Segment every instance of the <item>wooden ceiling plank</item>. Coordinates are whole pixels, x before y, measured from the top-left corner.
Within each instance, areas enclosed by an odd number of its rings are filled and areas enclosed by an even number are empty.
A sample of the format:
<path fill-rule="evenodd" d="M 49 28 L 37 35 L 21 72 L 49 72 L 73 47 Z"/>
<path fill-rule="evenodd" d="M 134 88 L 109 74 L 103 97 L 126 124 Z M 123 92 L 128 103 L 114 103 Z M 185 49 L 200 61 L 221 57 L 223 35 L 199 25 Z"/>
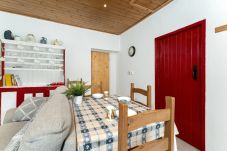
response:
<path fill-rule="evenodd" d="M 122 5 L 126 2 L 122 3 L 122 0 L 120 5 L 118 2 L 118 0 L 113 0 L 115 1 L 111 1 L 111 3 L 106 7 L 108 8 L 103 8 L 103 10 L 105 10 L 109 11 L 109 12 L 114 14 L 123 16 L 123 17 L 135 19 L 141 18 L 142 15 L 146 15 L 146 12 L 142 11 L 142 13 L 140 9 L 139 10 L 135 10 L 131 9 L 130 5 L 128 5 L 128 2 L 126 6 L 124 5 Z M 89 7 L 90 7 L 94 4 L 96 3 L 94 1 L 86 0 L 81 1 L 79 0 L 74 0 L 80 2 L 88 6 Z M 99 6 L 95 6 L 96 9 L 100 8 Z M 99 5 L 102 6 L 104 5 Z M 94 3 L 91 3 L 92 2 Z"/>

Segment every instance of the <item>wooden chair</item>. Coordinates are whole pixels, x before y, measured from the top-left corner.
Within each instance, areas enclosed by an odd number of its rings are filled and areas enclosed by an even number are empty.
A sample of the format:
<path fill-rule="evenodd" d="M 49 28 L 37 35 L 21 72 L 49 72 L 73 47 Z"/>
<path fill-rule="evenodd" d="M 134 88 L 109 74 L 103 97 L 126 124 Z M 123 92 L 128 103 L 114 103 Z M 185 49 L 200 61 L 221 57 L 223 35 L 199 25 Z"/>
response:
<path fill-rule="evenodd" d="M 147 97 L 147 102 L 146 106 L 150 108 L 151 108 L 151 86 L 149 85 L 147 85 L 147 90 L 142 89 L 140 88 L 136 88 L 134 87 L 134 83 L 131 83 L 131 87 L 130 94 L 131 100 L 135 101 L 134 95 L 136 93 L 142 94 L 143 95 Z M 143 104 L 140 102 L 136 101 L 138 103 Z"/>
<path fill-rule="evenodd" d="M 171 97 L 166 97 L 166 109 L 156 110 L 150 110 L 139 114 L 134 116 L 128 117 L 128 108 L 127 104 L 120 103 L 119 106 L 119 113 L 118 134 L 118 151 L 127 151 L 128 149 L 128 132 L 132 131 L 145 126 L 152 123 L 160 122 L 164 121 L 165 123 L 165 133 L 163 138 L 148 142 L 139 146 L 133 148 L 132 151 L 173 151 L 174 149 L 174 125 L 175 103 L 175 98 Z"/>
<path fill-rule="evenodd" d="M 94 82 L 92 85 L 92 93 L 103 93 L 102 81 L 100 81 L 100 82 L 95 84 Z M 99 90 L 96 89 L 97 87 L 98 89 Z M 95 87 L 95 91 L 94 89 Z"/>
<path fill-rule="evenodd" d="M 78 82 L 83 82 L 82 78 L 78 81 L 79 80 L 69 81 L 71 80 L 67 79 L 66 85 L 68 88 L 72 85 Z"/>

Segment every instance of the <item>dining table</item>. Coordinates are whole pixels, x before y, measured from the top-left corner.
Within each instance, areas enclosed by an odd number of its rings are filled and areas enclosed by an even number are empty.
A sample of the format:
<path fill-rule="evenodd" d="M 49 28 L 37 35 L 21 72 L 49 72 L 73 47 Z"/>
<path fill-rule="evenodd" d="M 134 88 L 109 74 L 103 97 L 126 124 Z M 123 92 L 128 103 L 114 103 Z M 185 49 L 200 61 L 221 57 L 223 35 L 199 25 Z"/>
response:
<path fill-rule="evenodd" d="M 117 95 L 113 95 L 106 98 L 102 98 L 96 99 L 92 97 L 84 97 L 83 103 L 79 105 L 74 103 L 73 107 L 75 122 L 77 151 L 118 151 L 118 135 L 122 134 L 118 130 L 118 116 L 116 116 L 112 119 L 107 118 L 108 106 L 113 106 L 117 111 L 119 107 L 119 101 Z M 164 126 L 165 128 L 164 122 L 158 122 L 156 123 L 152 123 L 150 124 L 135 130 L 128 133 L 128 147 L 129 149 L 153 140 L 158 139 L 164 136 Z M 133 110 L 138 114 L 146 111 L 151 109 L 135 101 L 127 102 L 129 110 Z M 174 151 L 177 151 L 176 142 L 176 138 L 175 137 L 174 146 Z"/>

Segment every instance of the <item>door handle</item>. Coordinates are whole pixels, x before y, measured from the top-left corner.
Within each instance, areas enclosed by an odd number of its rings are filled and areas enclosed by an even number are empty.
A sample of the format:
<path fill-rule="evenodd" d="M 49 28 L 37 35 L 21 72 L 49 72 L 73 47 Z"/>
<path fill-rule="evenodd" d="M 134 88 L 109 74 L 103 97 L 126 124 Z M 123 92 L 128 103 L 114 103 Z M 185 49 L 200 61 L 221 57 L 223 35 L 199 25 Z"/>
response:
<path fill-rule="evenodd" d="M 194 64 L 192 73 L 193 79 L 193 80 L 197 80 L 198 78 L 198 68 L 196 64 L 195 66 Z"/>

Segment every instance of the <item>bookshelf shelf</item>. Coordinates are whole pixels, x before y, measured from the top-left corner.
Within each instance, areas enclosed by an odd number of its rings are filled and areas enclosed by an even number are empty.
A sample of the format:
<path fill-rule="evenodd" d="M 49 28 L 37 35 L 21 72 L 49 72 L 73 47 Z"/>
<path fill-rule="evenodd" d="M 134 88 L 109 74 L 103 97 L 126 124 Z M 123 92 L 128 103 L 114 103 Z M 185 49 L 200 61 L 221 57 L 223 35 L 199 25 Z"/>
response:
<path fill-rule="evenodd" d="M 17 64 L 22 65 L 34 65 L 47 66 L 52 66 L 63 67 L 63 64 L 46 64 L 42 63 L 38 64 L 39 63 L 25 62 L 7 62 L 7 64 L 12 64 L 19 65 Z"/>
<path fill-rule="evenodd" d="M 7 58 L 16 59 L 27 59 L 40 60 L 45 60 L 58 61 L 65 61 L 62 59 L 58 59 L 48 58 L 44 58 L 32 57 L 28 57 L 14 56 L 5 56 L 6 60 Z"/>
<path fill-rule="evenodd" d="M 58 73 L 58 71 L 62 72 L 65 70 L 59 69 L 38 69 L 24 68 L 3 68 L 6 70 L 10 70 L 23 71 L 57 71 Z"/>
<path fill-rule="evenodd" d="M 43 54 L 52 55 L 63 56 L 63 54 L 61 53 L 59 53 L 45 52 L 36 51 L 32 50 L 34 51 L 28 50 L 20 50 L 8 49 L 5 51 L 12 52 L 23 53 L 36 54 Z"/>

